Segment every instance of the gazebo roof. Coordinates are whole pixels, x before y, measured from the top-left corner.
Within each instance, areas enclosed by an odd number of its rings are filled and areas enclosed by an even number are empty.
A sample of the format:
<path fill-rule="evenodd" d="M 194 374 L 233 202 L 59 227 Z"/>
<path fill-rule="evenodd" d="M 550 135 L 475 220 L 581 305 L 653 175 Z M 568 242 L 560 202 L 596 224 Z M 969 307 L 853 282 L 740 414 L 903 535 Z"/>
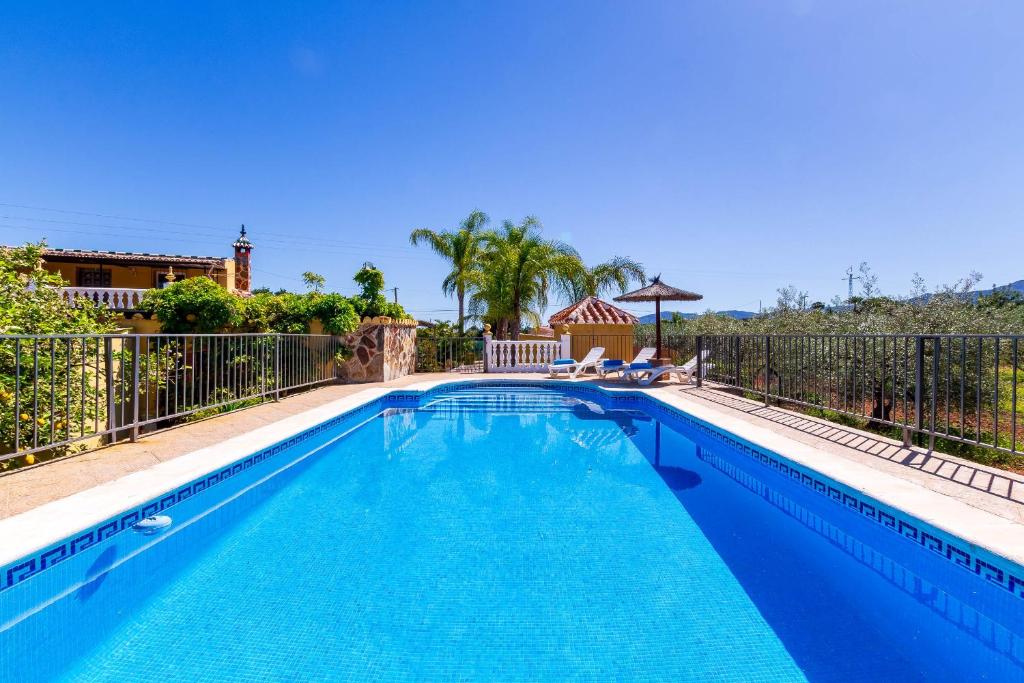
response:
<path fill-rule="evenodd" d="M 641 302 L 661 300 L 686 301 L 696 301 L 702 299 L 703 295 L 669 286 L 660 281 L 660 276 L 656 276 L 650 285 L 614 298 L 618 301 L 624 301 Z"/>
<path fill-rule="evenodd" d="M 634 325 L 640 322 L 636 316 L 596 297 L 589 296 L 554 314 L 549 319 L 549 323 L 552 327 L 563 324 L 611 324 Z"/>

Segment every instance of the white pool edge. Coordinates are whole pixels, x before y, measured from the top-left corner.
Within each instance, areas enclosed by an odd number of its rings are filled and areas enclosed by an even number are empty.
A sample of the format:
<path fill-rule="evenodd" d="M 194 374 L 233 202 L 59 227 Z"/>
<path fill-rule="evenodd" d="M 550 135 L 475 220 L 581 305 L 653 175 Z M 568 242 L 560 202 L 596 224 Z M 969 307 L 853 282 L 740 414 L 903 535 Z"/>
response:
<path fill-rule="evenodd" d="M 441 385 L 492 382 L 499 378 L 432 379 L 398 388 L 374 387 L 277 421 L 248 432 L 5 519 L 0 520 L 0 568 L 10 564 L 176 488 L 313 427 L 340 414 L 360 408 L 391 393 L 427 391 Z M 590 386 L 608 394 L 641 392 L 658 401 L 846 486 L 880 502 L 923 521 L 967 543 L 1024 567 L 1024 525 L 978 508 L 950 496 L 880 470 L 819 449 L 674 394 L 628 386 L 617 388 Z M 546 380 L 524 377 L 504 381 L 544 384 Z"/>

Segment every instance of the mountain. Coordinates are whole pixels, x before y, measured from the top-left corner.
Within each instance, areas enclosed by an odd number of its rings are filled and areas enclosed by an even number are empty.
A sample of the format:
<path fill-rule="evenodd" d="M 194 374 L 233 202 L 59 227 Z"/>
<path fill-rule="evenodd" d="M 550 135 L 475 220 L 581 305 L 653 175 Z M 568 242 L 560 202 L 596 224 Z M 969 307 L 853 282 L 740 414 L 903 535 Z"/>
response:
<path fill-rule="evenodd" d="M 723 311 L 717 311 L 716 314 L 730 317 L 741 320 L 750 319 L 758 314 L 749 311 L 735 310 L 725 310 Z M 640 322 L 644 324 L 654 323 L 656 318 L 654 313 L 639 317 Z M 670 321 L 673 316 L 673 312 L 669 311 L 662 311 L 661 316 L 663 321 Z M 698 314 L 690 313 L 679 313 L 685 320 L 691 320 L 699 316 Z"/>

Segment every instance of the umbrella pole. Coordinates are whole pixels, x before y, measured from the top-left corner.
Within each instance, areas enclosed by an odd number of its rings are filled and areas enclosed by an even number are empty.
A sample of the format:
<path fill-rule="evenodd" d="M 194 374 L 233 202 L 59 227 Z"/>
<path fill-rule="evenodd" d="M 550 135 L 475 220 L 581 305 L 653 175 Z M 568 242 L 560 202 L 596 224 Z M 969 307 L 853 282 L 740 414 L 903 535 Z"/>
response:
<path fill-rule="evenodd" d="M 655 298 L 656 308 L 656 357 L 660 360 L 662 357 L 662 345 L 660 298 Z"/>

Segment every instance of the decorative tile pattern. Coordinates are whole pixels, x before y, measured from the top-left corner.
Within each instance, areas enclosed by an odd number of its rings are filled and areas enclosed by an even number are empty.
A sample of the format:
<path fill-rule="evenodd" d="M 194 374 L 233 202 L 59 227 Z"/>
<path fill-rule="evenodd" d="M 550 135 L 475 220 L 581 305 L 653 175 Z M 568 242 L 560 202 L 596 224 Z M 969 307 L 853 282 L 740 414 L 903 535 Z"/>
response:
<path fill-rule="evenodd" d="M 450 391 L 460 385 L 479 387 L 519 387 L 540 385 L 560 389 L 572 394 L 593 395 L 600 396 L 617 404 L 637 405 L 667 414 L 687 426 L 746 455 L 871 520 L 1019 597 L 1024 599 L 1024 567 L 986 552 L 972 553 L 968 544 L 960 539 L 953 541 L 947 540 L 925 523 L 896 509 L 889 510 L 877 501 L 846 489 L 840 484 L 812 470 L 799 467 L 776 453 L 758 448 L 748 442 L 643 393 L 637 392 L 609 392 L 599 387 L 572 382 L 516 380 L 487 380 L 475 382 L 453 382 L 440 385 L 420 394 L 422 396 Z M 403 397 L 413 395 L 407 392 Z"/>
<path fill-rule="evenodd" d="M 1020 665 L 1024 665 L 1024 642 L 1012 632 L 969 605 L 936 587 L 907 567 L 894 561 L 834 524 L 726 460 L 706 450 L 698 450 L 698 457 L 734 481 L 823 538 L 855 561 L 879 575 L 894 587 L 911 595 L 920 603 L 971 637 L 980 641 Z M 895 524 L 882 523 L 895 531 Z M 969 568 L 969 564 L 957 563 Z"/>
<path fill-rule="evenodd" d="M 637 392 L 608 392 L 598 387 L 569 382 L 518 380 L 487 380 L 483 381 L 458 381 L 442 384 L 425 391 L 404 391 L 391 393 L 381 399 L 338 416 L 155 499 L 123 513 L 60 543 L 24 558 L 0 570 L 0 591 L 5 590 L 90 547 L 127 529 L 142 518 L 161 512 L 194 495 L 230 478 L 323 432 L 360 413 L 376 412 L 384 406 L 414 405 L 425 397 L 450 391 L 458 386 L 519 388 L 539 385 L 563 390 L 570 394 L 596 396 L 620 404 L 637 405 L 663 413 L 710 438 L 719 441 L 894 532 L 1019 597 L 1024 598 L 1024 568 L 991 554 L 972 553 L 967 543 L 948 540 L 924 523 L 897 510 L 889 510 L 876 501 L 845 489 L 842 485 L 813 471 L 799 467 L 776 453 L 756 448 L 751 444 L 645 394 Z"/>
<path fill-rule="evenodd" d="M 375 401 L 339 415 L 258 452 L 243 458 L 217 471 L 209 473 L 177 489 L 120 514 L 55 545 L 23 558 L 0 570 L 0 591 L 5 590 L 87 549 L 128 529 L 143 518 L 160 513 L 189 498 L 279 455 L 317 435 L 333 429 L 351 418 L 379 410 L 380 401 Z"/>

